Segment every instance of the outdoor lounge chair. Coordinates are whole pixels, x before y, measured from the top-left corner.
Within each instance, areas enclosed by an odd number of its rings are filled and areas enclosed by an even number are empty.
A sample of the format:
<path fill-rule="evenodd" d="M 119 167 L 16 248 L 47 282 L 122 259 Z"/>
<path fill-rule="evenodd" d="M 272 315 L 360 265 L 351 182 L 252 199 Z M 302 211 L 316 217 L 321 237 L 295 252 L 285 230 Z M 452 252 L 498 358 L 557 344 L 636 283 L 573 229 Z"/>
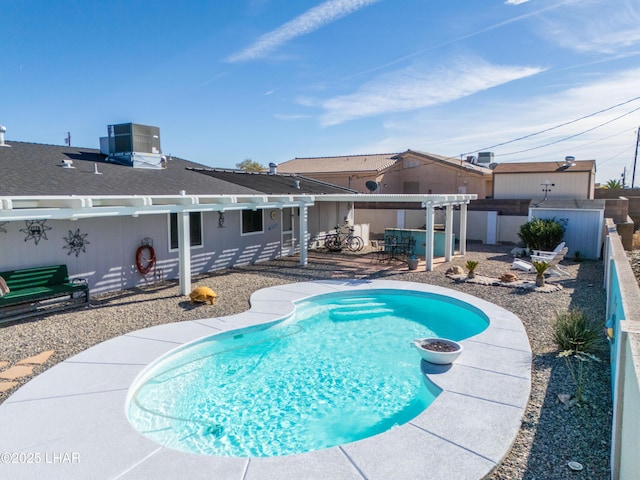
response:
<path fill-rule="evenodd" d="M 559 262 L 563 260 L 568 251 L 568 247 L 564 247 L 558 252 L 543 252 L 539 251 L 539 253 L 543 253 L 543 255 L 531 255 L 531 262 L 519 259 L 514 260 L 512 264 L 512 269 L 519 269 L 527 272 L 531 272 L 535 271 L 533 262 L 545 262 L 549 264 L 548 273 L 556 275 L 565 275 L 569 276 L 568 272 L 561 268 Z"/>
<path fill-rule="evenodd" d="M 564 249 L 566 245 L 565 242 L 561 242 L 555 247 L 553 251 L 533 250 L 533 254 L 531 255 L 542 256 L 554 256 L 554 255 L 559 253 Z"/>

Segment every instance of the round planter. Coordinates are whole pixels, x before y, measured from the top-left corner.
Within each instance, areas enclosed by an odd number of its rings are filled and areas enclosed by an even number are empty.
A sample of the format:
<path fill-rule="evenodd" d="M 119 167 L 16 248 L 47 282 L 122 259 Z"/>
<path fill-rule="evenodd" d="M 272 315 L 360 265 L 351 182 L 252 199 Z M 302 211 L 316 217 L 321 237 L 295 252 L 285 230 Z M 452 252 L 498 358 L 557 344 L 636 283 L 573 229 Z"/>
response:
<path fill-rule="evenodd" d="M 419 263 L 419 259 L 411 259 L 411 258 L 407 260 L 408 268 L 410 270 L 416 270 L 418 267 Z"/>
<path fill-rule="evenodd" d="M 450 364 L 459 356 L 462 351 L 462 345 L 454 341 L 442 338 L 423 338 L 421 339 L 415 339 L 412 343 L 425 361 L 436 364 Z M 442 348 L 446 349 L 444 352 Z"/>

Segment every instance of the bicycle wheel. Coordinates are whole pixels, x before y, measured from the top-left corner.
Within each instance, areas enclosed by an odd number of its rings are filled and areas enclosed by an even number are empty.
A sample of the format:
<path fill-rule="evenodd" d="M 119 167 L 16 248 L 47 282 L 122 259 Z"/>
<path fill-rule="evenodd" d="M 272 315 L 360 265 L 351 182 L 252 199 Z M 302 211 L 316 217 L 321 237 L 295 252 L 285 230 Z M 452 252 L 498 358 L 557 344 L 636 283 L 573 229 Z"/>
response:
<path fill-rule="evenodd" d="M 362 250 L 363 246 L 364 246 L 364 242 L 362 238 L 358 236 L 352 236 L 347 239 L 347 245 L 350 251 L 356 252 Z"/>
<path fill-rule="evenodd" d="M 325 239 L 324 247 L 332 251 L 339 250 L 341 249 L 340 242 L 340 241 L 337 235 L 328 235 Z"/>

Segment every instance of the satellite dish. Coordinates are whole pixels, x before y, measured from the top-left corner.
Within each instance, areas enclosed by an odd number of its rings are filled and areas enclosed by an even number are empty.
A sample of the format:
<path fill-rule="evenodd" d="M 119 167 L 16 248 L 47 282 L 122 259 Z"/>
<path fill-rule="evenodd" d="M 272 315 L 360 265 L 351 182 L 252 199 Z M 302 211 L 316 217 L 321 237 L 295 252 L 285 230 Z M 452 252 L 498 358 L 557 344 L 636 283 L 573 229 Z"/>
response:
<path fill-rule="evenodd" d="M 375 181 L 370 180 L 365 183 L 366 188 L 372 193 L 378 188 L 378 183 Z"/>

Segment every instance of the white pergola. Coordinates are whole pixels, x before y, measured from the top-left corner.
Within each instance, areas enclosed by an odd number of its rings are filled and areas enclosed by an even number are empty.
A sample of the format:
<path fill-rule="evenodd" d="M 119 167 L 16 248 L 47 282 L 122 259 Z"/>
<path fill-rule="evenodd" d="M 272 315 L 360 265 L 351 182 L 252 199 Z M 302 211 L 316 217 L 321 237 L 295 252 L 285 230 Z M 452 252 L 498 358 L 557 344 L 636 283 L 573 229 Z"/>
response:
<path fill-rule="evenodd" d="M 434 209 L 446 208 L 445 235 L 445 261 L 450 261 L 452 256 L 453 207 L 460 206 L 460 252 L 463 256 L 466 251 L 467 204 L 478 197 L 474 195 L 433 195 L 355 194 L 301 195 L 192 195 L 181 191 L 181 195 L 85 196 L 0 196 L 0 222 L 34 220 L 76 220 L 80 219 L 121 216 L 133 216 L 176 213 L 178 218 L 179 273 L 180 294 L 188 294 L 191 290 L 191 275 L 190 248 L 184 248 L 190 244 L 189 212 L 194 212 L 296 208 L 300 208 L 299 239 L 308 239 L 308 208 L 319 202 L 351 202 L 395 203 L 418 202 L 426 212 L 426 271 L 433 270 Z M 306 241 L 300 241 L 300 265 L 308 264 L 308 249 Z"/>
<path fill-rule="evenodd" d="M 436 208 L 445 208 L 446 213 L 445 222 L 445 261 L 449 263 L 453 254 L 452 248 L 453 232 L 453 207 L 460 206 L 460 227 L 459 250 L 461 255 L 466 254 L 467 206 L 471 200 L 477 199 L 477 194 L 431 194 L 427 195 L 419 194 L 339 194 L 337 195 L 321 195 L 315 196 L 315 202 L 332 201 L 348 202 L 391 203 L 420 203 L 426 214 L 426 253 L 425 257 L 426 271 L 433 270 L 435 218 L 434 213 Z"/>

